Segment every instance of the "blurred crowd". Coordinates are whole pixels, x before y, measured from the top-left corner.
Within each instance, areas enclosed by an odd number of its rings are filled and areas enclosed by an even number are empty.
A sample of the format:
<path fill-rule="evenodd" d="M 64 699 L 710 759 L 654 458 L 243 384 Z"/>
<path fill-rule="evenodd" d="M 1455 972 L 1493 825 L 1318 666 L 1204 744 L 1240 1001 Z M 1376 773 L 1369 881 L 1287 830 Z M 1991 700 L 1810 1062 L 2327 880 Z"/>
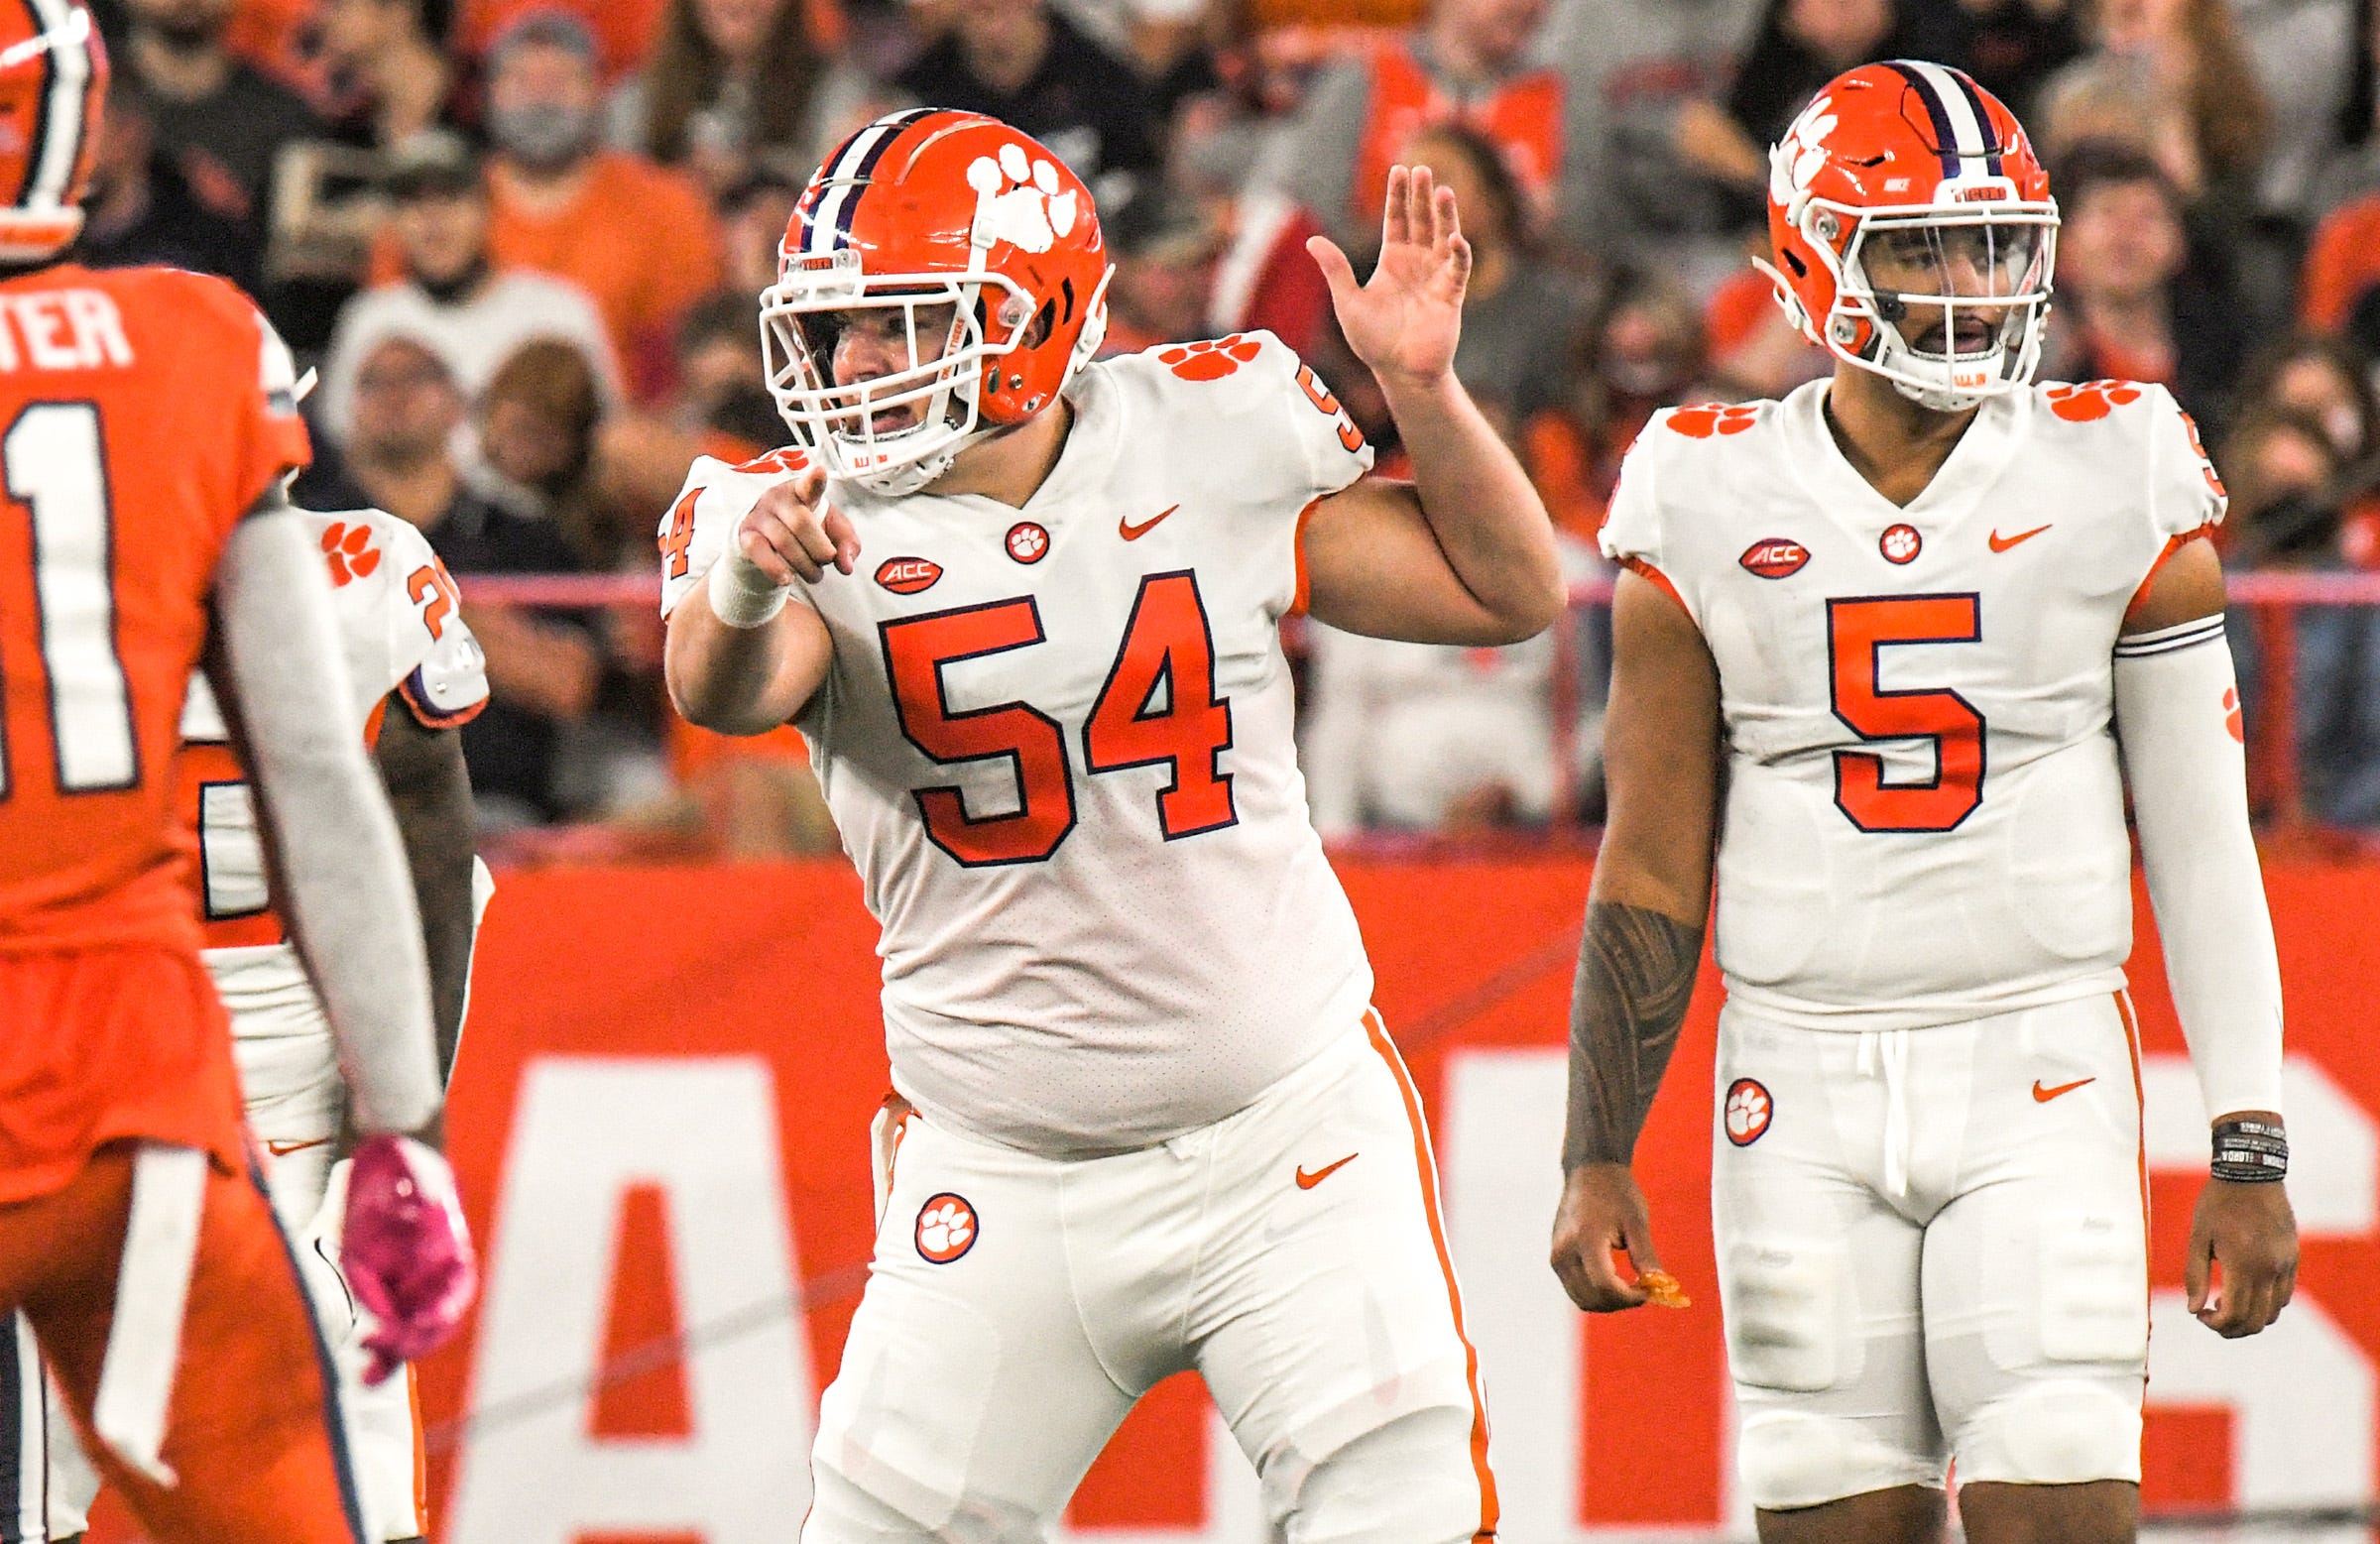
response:
<path fill-rule="evenodd" d="M 690 730 L 665 709 L 651 606 L 544 606 L 471 597 L 475 575 L 652 574 L 654 530 L 696 453 L 746 460 L 784 437 L 764 385 L 755 303 L 799 189 L 827 149 L 873 115 L 914 102 L 992 112 L 1041 138 L 1095 187 L 1114 254 L 1112 350 L 1267 327 L 1315 362 L 1395 471 L 1396 430 L 1340 337 L 1303 240 L 1319 229 L 1362 254 L 1391 161 L 1422 163 L 1457 190 L 1477 259 L 1456 369 L 1521 454 L 1563 531 L 1580 580 L 1602 571 L 1592 542 L 1623 449 L 1660 406 L 1779 395 L 1828 368 L 1787 326 L 1746 256 L 1765 251 L 1766 148 L 1828 77 L 1874 58 L 1920 57 L 1964 66 L 2028 122 L 2063 207 L 2057 306 L 2041 379 L 2163 381 L 2202 424 L 2233 492 L 2225 554 L 2234 569 L 2380 569 L 2380 0 L 93 0 L 116 62 L 81 261 L 171 263 L 224 274 L 253 291 L 321 383 L 307 404 L 320 459 L 297 491 L 313 508 L 376 504 L 417 525 L 457 576 L 488 657 L 495 704 L 464 732 L 484 824 L 532 842 L 756 854 L 832 845 L 797 738 L 731 743 Z M 1553 635 L 1509 650 L 1439 650 L 1303 630 L 1306 772 L 1324 832 L 1523 828 L 1594 818 L 1606 619 L 1587 607 Z M 2233 633 L 2295 771 L 2257 789 L 2270 819 L 2380 827 L 2380 610 L 2335 606 L 2247 618 Z"/>

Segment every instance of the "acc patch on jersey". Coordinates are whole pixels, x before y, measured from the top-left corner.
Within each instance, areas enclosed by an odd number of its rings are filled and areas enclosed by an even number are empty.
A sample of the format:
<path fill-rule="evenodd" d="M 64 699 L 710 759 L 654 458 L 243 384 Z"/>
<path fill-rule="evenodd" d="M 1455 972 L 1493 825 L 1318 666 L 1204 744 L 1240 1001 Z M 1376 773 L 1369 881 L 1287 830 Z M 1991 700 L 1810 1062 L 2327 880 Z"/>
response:
<path fill-rule="evenodd" d="M 1772 537 L 1755 542 L 1742 553 L 1739 562 L 1744 569 L 1762 578 L 1781 579 L 1795 573 L 1809 561 L 1810 553 L 1804 545 L 1788 538 Z"/>
<path fill-rule="evenodd" d="M 887 559 L 876 571 L 875 580 L 880 586 L 895 594 L 908 595 L 919 593 L 931 587 L 943 574 L 943 568 L 932 560 L 913 556 L 899 556 Z"/>
<path fill-rule="evenodd" d="M 1746 1146 L 1759 1138 L 1768 1128 L 1773 1112 L 1773 1103 L 1766 1088 L 1753 1078 L 1739 1078 L 1730 1085 L 1724 1105 L 1723 1116 L 1728 1139 L 1736 1146 Z"/>
<path fill-rule="evenodd" d="M 969 1251 L 980 1235 L 976 1214 L 971 1204 L 963 1196 L 945 1192 L 930 1197 L 920 1209 L 914 1229 L 914 1243 L 920 1257 L 933 1264 L 953 1263 Z"/>

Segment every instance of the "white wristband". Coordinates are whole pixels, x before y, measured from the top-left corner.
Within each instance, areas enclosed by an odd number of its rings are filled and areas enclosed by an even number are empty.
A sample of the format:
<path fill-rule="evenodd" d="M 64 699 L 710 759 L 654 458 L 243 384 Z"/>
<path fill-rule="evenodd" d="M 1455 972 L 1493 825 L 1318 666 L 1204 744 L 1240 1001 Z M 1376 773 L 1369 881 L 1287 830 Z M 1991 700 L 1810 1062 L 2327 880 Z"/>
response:
<path fill-rule="evenodd" d="M 730 551 L 711 567 L 705 587 L 710 606 L 721 621 L 732 628 L 750 630 L 771 622 L 782 611 L 792 591 L 792 585 L 776 585 L 757 566 L 739 552 Z"/>

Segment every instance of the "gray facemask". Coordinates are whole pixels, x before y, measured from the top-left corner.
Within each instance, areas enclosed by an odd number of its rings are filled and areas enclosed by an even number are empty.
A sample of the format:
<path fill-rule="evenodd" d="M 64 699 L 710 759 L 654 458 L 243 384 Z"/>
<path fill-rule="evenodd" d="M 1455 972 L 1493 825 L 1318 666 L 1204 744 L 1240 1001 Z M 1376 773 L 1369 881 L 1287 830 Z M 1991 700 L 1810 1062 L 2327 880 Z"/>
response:
<path fill-rule="evenodd" d="M 500 150 L 533 171 L 549 172 L 561 170 L 581 159 L 595 145 L 599 128 L 597 113 L 550 103 L 490 110 L 486 123 L 492 140 Z"/>

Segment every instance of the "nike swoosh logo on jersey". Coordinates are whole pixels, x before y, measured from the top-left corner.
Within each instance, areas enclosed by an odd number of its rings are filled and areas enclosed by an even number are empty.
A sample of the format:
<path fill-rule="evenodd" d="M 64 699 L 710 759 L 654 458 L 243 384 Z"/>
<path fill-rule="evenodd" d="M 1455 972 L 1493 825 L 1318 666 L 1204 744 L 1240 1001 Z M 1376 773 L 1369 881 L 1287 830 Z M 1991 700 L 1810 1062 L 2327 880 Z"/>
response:
<path fill-rule="evenodd" d="M 2032 1096 L 2037 1103 L 2047 1103 L 2083 1086 L 2096 1081 L 2095 1077 L 2087 1077 L 2082 1079 L 2053 1087 L 2045 1088 L 2037 1079 L 2032 1086 Z"/>
<path fill-rule="evenodd" d="M 1120 518 L 1119 527 L 1120 535 L 1127 541 L 1136 540 L 1166 519 L 1181 507 L 1177 504 L 1144 522 L 1136 525 Z"/>
<path fill-rule="evenodd" d="M 1353 1161 L 1361 1153 L 1350 1154 L 1315 1171 L 1310 1172 L 1301 1167 L 1297 1171 L 1295 1177 L 1297 1186 L 1302 1190 L 1310 1190 L 1341 1168 Z"/>
<path fill-rule="evenodd" d="M 274 1157 L 285 1156 L 299 1151 L 326 1144 L 332 1138 L 326 1137 L 288 1142 L 270 1139 L 266 1144 L 268 1150 Z"/>
<path fill-rule="evenodd" d="M 1987 540 L 1990 550 L 1995 553 L 2003 552 L 2052 528 L 2048 523 L 2044 525 L 2018 534 L 2012 536 L 2003 537 L 1994 530 L 1988 535 Z"/>

